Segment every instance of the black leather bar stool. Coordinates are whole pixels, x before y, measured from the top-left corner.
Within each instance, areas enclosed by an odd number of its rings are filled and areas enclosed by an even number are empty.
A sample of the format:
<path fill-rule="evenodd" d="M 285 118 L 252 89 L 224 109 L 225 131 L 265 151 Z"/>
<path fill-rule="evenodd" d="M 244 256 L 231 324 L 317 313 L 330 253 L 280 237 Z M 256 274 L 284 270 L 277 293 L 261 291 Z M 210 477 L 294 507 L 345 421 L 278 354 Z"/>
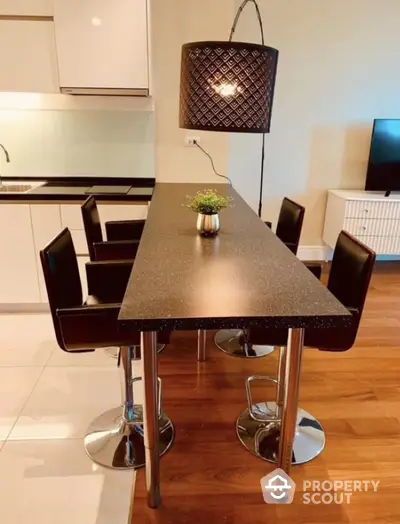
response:
<path fill-rule="evenodd" d="M 305 208 L 299 204 L 285 197 L 283 200 L 281 207 L 277 225 L 276 234 L 281 241 L 296 255 L 298 250 L 301 235 L 305 212 Z M 272 228 L 272 222 L 264 222 L 268 227 Z"/>
<path fill-rule="evenodd" d="M 108 241 L 133 240 L 140 241 L 144 228 L 146 221 L 145 219 L 133 219 L 135 220 L 113 221 L 109 221 L 105 223 L 106 236 Z"/>
<path fill-rule="evenodd" d="M 251 376 L 246 381 L 248 408 L 237 419 L 237 435 L 244 446 L 254 454 L 267 461 L 276 463 L 279 449 L 281 415 L 284 408 L 287 330 L 279 329 L 250 329 L 248 335 L 250 343 L 259 344 L 272 344 L 280 349 L 278 377 L 258 376 Z M 304 345 L 324 351 L 348 351 L 353 345 L 356 338 L 375 261 L 375 253 L 366 246 L 346 232 L 341 232 L 335 248 L 328 283 L 328 288 L 353 316 L 353 323 L 347 329 L 306 329 Z M 321 425 L 311 414 L 299 407 L 292 463 L 297 464 L 305 463 L 313 459 L 321 453 L 325 445 L 325 434 Z M 250 384 L 260 380 L 274 382 L 277 386 L 276 401 L 253 404 Z"/>
<path fill-rule="evenodd" d="M 89 254 L 91 261 L 128 260 L 134 260 L 139 246 L 141 233 L 142 233 L 145 221 L 143 220 L 108 222 L 105 223 L 106 228 L 114 237 L 127 235 L 129 233 L 137 238 L 133 240 L 126 240 L 120 239 L 108 241 L 103 241 L 103 237 L 98 209 L 94 197 L 90 196 L 84 203 L 81 208 L 83 221 Z M 114 347 L 105 348 L 105 352 L 112 358 L 117 358 L 119 349 Z M 165 347 L 165 344 L 158 344 L 158 352 L 162 352 Z"/>
<path fill-rule="evenodd" d="M 139 240 L 132 240 L 128 239 L 108 241 L 103 241 L 103 237 L 98 209 L 94 197 L 90 196 L 84 203 L 81 208 L 83 222 L 88 248 L 90 259 L 92 262 L 116 259 L 116 260 L 131 259 L 135 258 L 139 245 Z"/>
<path fill-rule="evenodd" d="M 118 317 L 121 303 L 132 268 L 132 262 L 126 261 L 98 262 L 86 264 L 89 296 L 84 302 L 76 255 L 71 235 L 68 229 L 64 229 L 40 254 L 49 301 L 57 342 L 61 349 L 68 352 L 83 352 L 115 345 L 120 348 L 118 363 L 121 373 L 122 405 L 104 413 L 91 423 L 84 440 L 85 450 L 95 463 L 116 469 L 138 468 L 145 464 L 145 451 L 143 435 L 143 410 L 141 405 L 134 404 L 133 385 L 140 377 L 133 378 L 132 361 L 140 358 L 140 334 L 130 334 L 128 340 L 119 330 Z M 162 410 L 162 384 L 159 378 L 159 411 L 160 455 L 164 454 L 171 445 L 174 437 L 174 429 L 171 421 Z M 164 343 L 169 343 L 169 333 L 160 333 L 159 338 Z"/>
<path fill-rule="evenodd" d="M 257 358 L 266 356 L 270 354 L 274 351 L 274 347 L 260 344 L 251 344 L 247 337 L 246 330 L 228 329 L 217 331 L 214 341 L 217 347 L 226 353 L 232 356 L 244 358 Z M 284 198 L 281 207 L 277 227 L 276 234 L 281 241 L 296 255 L 298 250 L 305 212 L 305 208 L 288 198 Z M 270 227 L 273 225 L 269 222 L 264 222 Z M 314 271 L 318 270 L 309 268 Z"/>

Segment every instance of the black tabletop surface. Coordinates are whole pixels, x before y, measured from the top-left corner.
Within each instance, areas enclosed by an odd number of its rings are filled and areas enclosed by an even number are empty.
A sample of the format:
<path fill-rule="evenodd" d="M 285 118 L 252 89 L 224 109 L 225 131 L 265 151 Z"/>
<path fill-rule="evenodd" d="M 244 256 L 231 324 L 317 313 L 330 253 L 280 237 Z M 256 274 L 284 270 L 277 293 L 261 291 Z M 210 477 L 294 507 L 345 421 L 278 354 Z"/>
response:
<path fill-rule="evenodd" d="M 279 327 L 341 327 L 351 323 L 351 317 L 346 310 L 335 298 L 287 248 L 259 218 L 234 189 L 224 184 L 215 186 L 219 193 L 233 195 L 234 207 L 221 212 L 221 230 L 216 238 L 203 238 L 198 235 L 196 229 L 196 214 L 185 207 L 185 196 L 210 187 L 197 184 L 171 184 L 161 183 L 156 186 L 138 253 L 119 316 L 122 329 L 129 329 L 133 331 L 237 328 L 252 326 Z"/>

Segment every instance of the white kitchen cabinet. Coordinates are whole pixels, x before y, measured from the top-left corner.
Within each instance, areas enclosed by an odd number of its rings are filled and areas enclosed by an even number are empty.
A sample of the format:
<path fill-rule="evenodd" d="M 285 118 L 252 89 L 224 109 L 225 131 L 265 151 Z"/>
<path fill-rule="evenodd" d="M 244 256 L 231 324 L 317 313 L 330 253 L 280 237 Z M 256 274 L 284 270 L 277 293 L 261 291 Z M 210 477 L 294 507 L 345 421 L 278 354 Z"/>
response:
<path fill-rule="evenodd" d="M 47 293 L 45 285 L 41 263 L 39 253 L 51 241 L 60 233 L 62 229 L 61 225 L 60 206 L 55 204 L 34 204 L 30 206 L 31 210 L 32 227 L 35 251 L 40 292 L 40 300 L 43 304 L 48 302 Z"/>
<path fill-rule="evenodd" d="M 54 31 L 53 21 L 5 20 L 0 20 L 0 62 L 1 66 L 0 85 L 0 91 L 21 92 L 55 93 L 59 91 Z"/>
<path fill-rule="evenodd" d="M 0 240 L 2 251 L 0 259 L 0 304 L 29 304 L 48 303 L 47 295 L 39 253 L 43 248 L 61 232 L 64 227 L 69 227 L 74 242 L 84 298 L 87 294 L 87 284 L 85 264 L 89 261 L 87 245 L 81 215 L 81 204 L 54 204 L 50 203 L 36 204 L 8 204 L 3 201 L 0 205 Z M 103 227 L 106 220 L 121 220 L 145 218 L 147 214 L 148 205 L 139 205 L 110 203 L 98 205 Z"/>
<path fill-rule="evenodd" d="M 52 0 L 0 0 L 0 15 L 34 16 L 52 16 L 53 12 L 53 7 Z"/>
<path fill-rule="evenodd" d="M 83 300 L 87 299 L 88 293 L 87 284 L 86 267 L 86 263 L 90 261 L 89 257 L 79 256 L 77 258 L 79 271 L 81 280 L 82 290 Z"/>
<path fill-rule="evenodd" d="M 149 85 L 147 0 L 58 0 L 54 0 L 54 16 L 60 85 L 62 91 L 67 93 L 106 94 L 127 94 L 148 95 Z"/>
<path fill-rule="evenodd" d="M 71 230 L 82 230 L 84 229 L 82 217 L 81 204 L 63 204 L 60 206 L 61 216 L 61 222 L 63 228 L 67 227 Z"/>
<path fill-rule="evenodd" d="M 86 238 L 84 230 L 81 207 L 81 204 L 62 204 L 60 206 L 61 224 L 62 228 L 68 227 L 71 233 L 76 253 L 79 257 L 83 255 L 88 256 L 88 250 Z"/>
<path fill-rule="evenodd" d="M 40 296 L 36 256 L 32 230 L 30 208 L 29 204 L 9 204 L 1 203 L 0 208 L 0 243 L 1 247 L 0 266 L 0 302 L 4 304 L 23 303 L 40 303 Z"/>
<path fill-rule="evenodd" d="M 83 255 L 88 256 L 88 247 L 85 232 L 84 230 L 70 230 L 74 245 L 75 251 L 78 257 Z"/>

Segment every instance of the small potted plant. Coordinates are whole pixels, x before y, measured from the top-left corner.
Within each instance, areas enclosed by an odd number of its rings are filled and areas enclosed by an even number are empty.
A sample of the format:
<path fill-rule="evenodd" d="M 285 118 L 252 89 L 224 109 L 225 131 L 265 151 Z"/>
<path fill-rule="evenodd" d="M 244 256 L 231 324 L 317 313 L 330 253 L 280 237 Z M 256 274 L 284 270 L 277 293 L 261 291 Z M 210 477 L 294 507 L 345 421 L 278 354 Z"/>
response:
<path fill-rule="evenodd" d="M 208 189 L 198 193 L 194 196 L 188 196 L 188 202 L 187 207 L 193 211 L 198 213 L 197 225 L 197 229 L 200 235 L 207 236 L 214 236 L 218 233 L 220 226 L 219 212 L 224 209 L 232 205 L 233 197 L 218 195 L 216 190 Z"/>

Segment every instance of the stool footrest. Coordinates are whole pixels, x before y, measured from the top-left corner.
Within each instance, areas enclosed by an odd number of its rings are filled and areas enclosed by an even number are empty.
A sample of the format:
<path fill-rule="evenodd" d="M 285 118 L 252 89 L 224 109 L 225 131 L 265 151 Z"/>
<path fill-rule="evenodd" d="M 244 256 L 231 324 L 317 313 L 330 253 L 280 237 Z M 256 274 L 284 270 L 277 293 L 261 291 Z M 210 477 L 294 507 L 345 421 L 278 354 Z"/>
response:
<path fill-rule="evenodd" d="M 251 418 L 255 421 L 260 422 L 280 422 L 280 418 L 278 416 L 278 412 L 276 408 L 274 412 L 271 411 L 271 416 L 267 416 L 260 417 L 256 412 L 253 407 L 258 405 L 253 403 L 252 392 L 251 386 L 253 382 L 258 381 L 263 381 L 272 382 L 276 385 L 278 385 L 278 381 L 276 378 L 269 376 L 259 376 L 255 375 L 247 378 L 246 381 L 246 391 L 248 406 L 249 414 Z"/>

